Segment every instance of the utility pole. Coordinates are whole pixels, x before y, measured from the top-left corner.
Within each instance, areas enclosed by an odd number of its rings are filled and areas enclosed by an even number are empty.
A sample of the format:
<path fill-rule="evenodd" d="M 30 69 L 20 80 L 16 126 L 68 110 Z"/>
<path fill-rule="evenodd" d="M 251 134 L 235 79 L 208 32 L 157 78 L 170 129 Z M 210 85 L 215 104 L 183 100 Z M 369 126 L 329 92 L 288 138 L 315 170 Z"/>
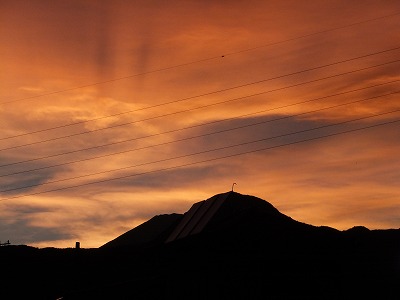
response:
<path fill-rule="evenodd" d="M 10 245 L 10 241 L 8 239 L 7 242 L 3 243 L 2 244 L 0 240 L 0 246 L 6 246 Z"/>

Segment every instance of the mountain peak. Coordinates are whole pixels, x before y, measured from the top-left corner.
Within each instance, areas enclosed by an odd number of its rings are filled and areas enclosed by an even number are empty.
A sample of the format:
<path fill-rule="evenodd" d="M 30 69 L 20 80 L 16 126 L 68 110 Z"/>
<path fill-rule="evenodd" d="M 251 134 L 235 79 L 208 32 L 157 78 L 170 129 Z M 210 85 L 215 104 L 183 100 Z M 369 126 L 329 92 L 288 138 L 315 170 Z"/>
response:
<path fill-rule="evenodd" d="M 243 195 L 236 192 L 231 191 L 223 193 L 217 194 L 205 200 L 194 203 L 188 211 L 183 214 L 158 215 L 143 223 L 102 246 L 103 247 L 130 246 L 140 246 L 167 243 L 204 232 L 210 232 L 214 231 L 236 229 L 242 226 L 258 226 L 255 222 L 269 226 L 279 223 L 280 224 L 297 222 L 282 214 L 270 203 L 262 199 L 248 195 Z"/>

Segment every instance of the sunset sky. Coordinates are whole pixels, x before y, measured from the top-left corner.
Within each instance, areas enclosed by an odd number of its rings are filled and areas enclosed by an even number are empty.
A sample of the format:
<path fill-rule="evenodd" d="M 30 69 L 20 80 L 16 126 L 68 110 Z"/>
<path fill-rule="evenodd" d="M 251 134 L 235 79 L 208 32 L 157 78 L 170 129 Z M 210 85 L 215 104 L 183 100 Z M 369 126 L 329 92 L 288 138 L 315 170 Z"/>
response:
<path fill-rule="evenodd" d="M 190 1 L 0 0 L 0 241 L 43 247 L 73 247 L 78 240 L 84 248 L 100 246 L 157 214 L 185 212 L 194 203 L 231 189 L 233 182 L 237 192 L 256 196 L 268 201 L 283 213 L 308 224 L 329 226 L 344 230 L 360 224 L 372 229 L 400 228 L 400 4 L 396 1 Z"/>

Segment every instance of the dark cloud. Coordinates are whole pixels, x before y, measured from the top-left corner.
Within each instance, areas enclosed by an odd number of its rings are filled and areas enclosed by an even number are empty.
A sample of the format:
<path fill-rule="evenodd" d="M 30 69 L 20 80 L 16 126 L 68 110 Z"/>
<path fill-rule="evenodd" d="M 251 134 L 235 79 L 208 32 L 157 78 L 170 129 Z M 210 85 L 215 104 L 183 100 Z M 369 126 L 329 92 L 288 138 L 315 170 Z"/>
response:
<path fill-rule="evenodd" d="M 74 234 L 67 231 L 63 231 L 62 228 L 41 227 L 32 225 L 28 217 L 25 219 L 18 219 L 11 221 L 5 222 L 5 220 L 0 217 L 0 226 L 1 230 L 0 233 L 2 241 L 9 240 L 11 244 L 21 244 L 30 245 L 39 241 L 49 242 L 49 244 L 53 243 L 57 241 L 69 239 L 74 238 Z"/>
<path fill-rule="evenodd" d="M 79 188 L 76 190 L 94 189 L 92 190 L 96 191 L 95 185 L 108 193 L 114 193 L 118 192 L 123 193 L 135 193 L 135 191 L 141 191 L 170 190 L 182 188 L 187 188 L 194 185 L 198 185 L 200 187 L 207 184 L 207 182 L 217 180 L 218 177 L 222 178 L 227 175 L 226 167 L 222 164 L 216 164 L 204 165 L 179 167 L 168 170 L 162 170 L 170 167 L 158 166 L 150 170 L 145 170 L 143 171 L 137 170 L 118 172 L 106 178 L 107 181 L 87 187 Z M 172 167 L 180 166 L 177 164 Z M 156 172 L 152 172 L 152 170 L 156 170 Z"/>
<path fill-rule="evenodd" d="M 193 153 L 197 151 L 212 149 L 232 145 L 244 144 L 248 149 L 252 149 L 251 144 L 245 144 L 254 141 L 260 141 L 253 144 L 259 147 L 274 146 L 313 138 L 321 136 L 328 135 L 353 128 L 356 122 L 338 126 L 339 121 L 314 120 L 310 117 L 314 114 L 304 114 L 304 115 L 293 117 L 285 115 L 273 115 L 258 117 L 250 117 L 233 120 L 193 130 L 186 136 L 204 136 L 182 144 L 186 145 L 182 148 L 177 144 L 175 148 L 178 153 L 189 150 Z M 231 153 L 229 148 L 224 151 Z M 221 132 L 216 134 L 209 133 Z M 236 128 L 236 130 L 229 130 Z"/>
<path fill-rule="evenodd" d="M 12 203 L 7 203 L 7 207 L 6 207 L 5 211 L 12 211 L 12 213 L 16 215 L 17 219 L 29 217 L 29 214 L 44 213 L 53 212 L 56 210 L 53 208 L 44 206 L 40 206 L 32 204 L 27 204 L 21 205 L 17 203 L 14 203 L 10 202 Z"/>
<path fill-rule="evenodd" d="M 28 173 L 25 173 L 21 175 L 3 178 L 1 186 L 1 190 L 0 192 L 4 197 L 22 194 L 28 193 L 44 183 L 45 183 L 54 178 L 58 172 L 55 172 L 51 170 L 47 169 L 48 170 L 41 170 L 40 172 L 36 172 L 32 174 Z"/>
<path fill-rule="evenodd" d="M 40 160 L 36 161 L 33 161 L 22 164 L 9 165 L 1 167 L 1 176 L 0 193 L 5 197 L 17 195 L 22 195 L 31 192 L 45 183 L 56 179 L 61 174 L 65 173 L 70 169 L 68 165 L 64 166 L 52 167 L 51 166 L 61 162 L 58 160 Z M 20 161 L 22 157 L 18 156 L 18 160 L 11 156 L 1 159 L 1 164 L 7 164 Z M 37 171 L 30 171 L 28 170 L 36 170 Z"/>

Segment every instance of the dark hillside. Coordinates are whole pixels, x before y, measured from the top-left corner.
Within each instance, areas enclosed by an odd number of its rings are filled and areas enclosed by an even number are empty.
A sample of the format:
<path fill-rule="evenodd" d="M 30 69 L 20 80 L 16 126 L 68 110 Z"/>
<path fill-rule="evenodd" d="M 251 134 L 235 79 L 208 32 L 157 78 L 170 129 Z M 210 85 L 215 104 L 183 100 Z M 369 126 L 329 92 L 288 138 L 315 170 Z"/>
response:
<path fill-rule="evenodd" d="M 225 193 L 213 197 L 192 207 L 185 215 L 167 215 L 157 216 L 117 238 L 98 249 L 38 249 L 30 247 L 0 247 L 0 256 L 8 273 L 2 285 L 7 287 L 3 292 L 7 299 L 100 299 L 398 299 L 400 276 L 400 230 L 370 230 L 358 227 L 343 232 L 329 227 L 316 227 L 296 221 L 282 214 L 267 202 L 259 198 L 232 193 Z M 170 233 L 189 216 L 193 219 L 184 224 L 196 223 L 207 222 L 203 230 L 169 242 L 165 242 Z M 212 215 L 213 205 L 219 201 L 220 205 Z"/>
<path fill-rule="evenodd" d="M 182 214 L 167 214 L 163 215 L 159 215 L 155 216 L 149 220 L 125 233 L 111 241 L 100 247 L 102 248 L 116 247 L 127 246 L 146 246 L 155 245 L 163 243 L 174 227 L 182 218 Z"/>

